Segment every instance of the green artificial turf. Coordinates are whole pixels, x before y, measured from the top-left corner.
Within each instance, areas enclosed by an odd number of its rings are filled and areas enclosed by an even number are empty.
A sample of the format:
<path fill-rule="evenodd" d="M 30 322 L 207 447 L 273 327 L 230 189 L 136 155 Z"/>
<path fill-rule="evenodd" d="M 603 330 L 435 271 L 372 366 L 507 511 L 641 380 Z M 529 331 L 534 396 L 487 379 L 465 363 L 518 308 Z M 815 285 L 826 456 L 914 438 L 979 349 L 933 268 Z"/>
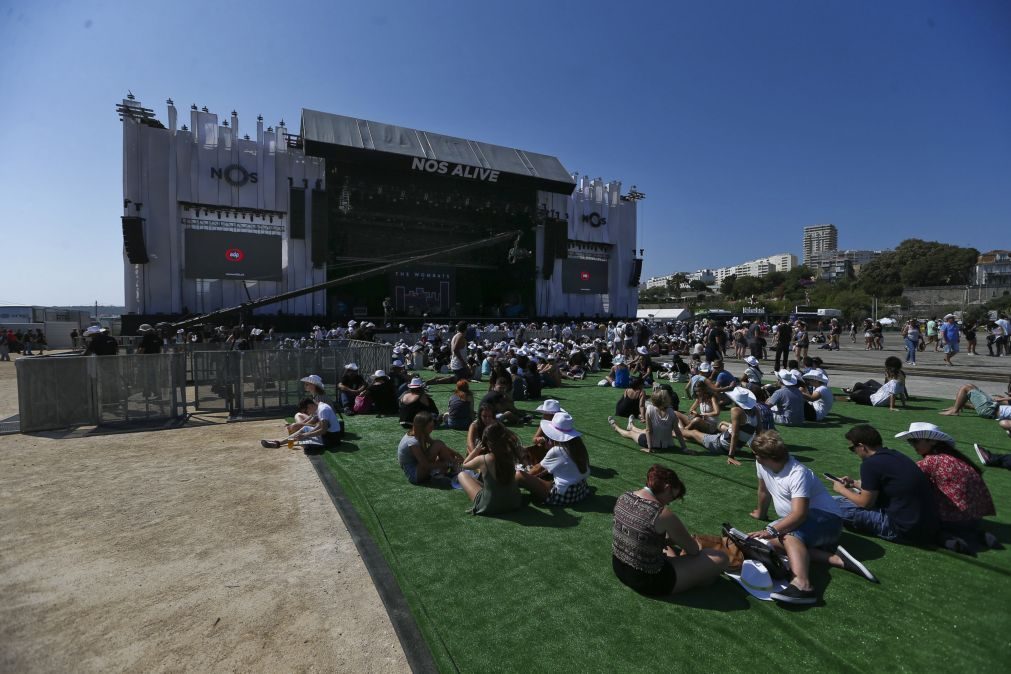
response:
<path fill-rule="evenodd" d="M 618 582 L 611 572 L 612 507 L 620 493 L 641 487 L 649 466 L 656 462 L 675 468 L 688 488 L 685 500 L 672 506 L 693 533 L 717 533 L 725 520 L 744 530 L 759 528 L 747 514 L 756 506 L 754 462 L 732 468 L 721 457 L 642 453 L 608 429 L 606 419 L 620 393 L 588 383 L 545 391 L 572 413 L 591 453 L 593 497 L 567 510 L 528 506 L 500 519 L 467 515 L 469 503 L 463 492 L 410 485 L 397 465 L 396 448 L 402 432 L 395 419 L 361 415 L 347 419 L 351 437 L 343 450 L 326 455 L 327 461 L 388 560 L 442 671 L 560 671 L 753 670 L 999 671 L 1009 648 L 1008 581 L 1011 570 L 1011 550 L 982 552 L 976 559 L 942 550 L 925 550 L 844 533 L 841 543 L 870 567 L 882 582 L 877 586 L 845 571 L 814 566 L 813 579 L 824 594 L 814 607 L 790 608 L 756 600 L 731 580 L 662 600 L 641 597 Z M 902 412 L 837 402 L 826 424 L 779 429 L 795 456 L 819 473 L 859 476 L 859 460 L 849 452 L 843 434 L 853 423 L 872 422 L 891 446 L 915 457 L 907 444 L 891 437 L 917 419 L 934 422 L 956 437 L 960 449 L 974 459 L 973 441 L 1010 453 L 1011 443 L 995 424 L 967 412 L 958 418 L 938 417 L 943 401 L 916 399 Z M 1008 508 L 1011 472 L 991 468 L 983 471 L 1000 513 L 987 527 L 1011 548 Z M 437 437 L 464 452 L 465 432 L 439 431 Z M 451 386 L 436 386 L 432 393 L 443 409 Z M 525 442 L 531 439 L 534 426 L 516 429 Z M 486 384 L 474 385 L 482 395 Z M 537 403 L 519 403 L 531 410 Z"/>

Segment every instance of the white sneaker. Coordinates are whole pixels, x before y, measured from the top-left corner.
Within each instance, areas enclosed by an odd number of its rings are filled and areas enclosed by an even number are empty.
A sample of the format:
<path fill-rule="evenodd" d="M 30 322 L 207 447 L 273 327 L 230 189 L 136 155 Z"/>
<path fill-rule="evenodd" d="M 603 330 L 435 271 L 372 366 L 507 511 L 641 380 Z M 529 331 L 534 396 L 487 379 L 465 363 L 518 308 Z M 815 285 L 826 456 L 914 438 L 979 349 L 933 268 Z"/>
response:
<path fill-rule="evenodd" d="M 632 430 L 633 426 L 633 422 L 635 417 L 635 415 L 629 415 L 627 423 L 627 430 Z"/>
<path fill-rule="evenodd" d="M 873 583 L 880 583 L 874 574 L 869 569 L 844 548 L 841 546 L 837 546 L 836 553 L 844 561 L 844 569 L 858 574 L 862 576 L 867 580 Z"/>

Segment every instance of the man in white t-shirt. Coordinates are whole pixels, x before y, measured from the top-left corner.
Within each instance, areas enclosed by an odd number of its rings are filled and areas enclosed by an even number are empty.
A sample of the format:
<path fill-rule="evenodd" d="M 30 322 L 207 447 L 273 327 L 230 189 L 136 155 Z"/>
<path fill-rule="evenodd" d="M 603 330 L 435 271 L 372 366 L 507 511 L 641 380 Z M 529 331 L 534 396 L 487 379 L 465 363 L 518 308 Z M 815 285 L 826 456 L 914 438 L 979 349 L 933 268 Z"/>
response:
<path fill-rule="evenodd" d="M 777 431 L 766 431 L 754 436 L 751 447 L 756 459 L 758 482 L 758 507 L 750 514 L 757 519 L 766 520 L 770 503 L 774 505 L 778 518 L 762 531 L 753 532 L 749 536 L 766 540 L 772 547 L 786 552 L 794 577 L 787 589 L 770 595 L 775 601 L 794 604 L 815 604 L 819 598 L 809 578 L 809 562 L 813 560 L 855 572 L 874 582 L 878 582 L 869 570 L 838 544 L 843 525 L 839 506 L 812 471 L 791 456 Z"/>
<path fill-rule="evenodd" d="M 307 450 L 313 448 L 320 449 L 337 447 L 343 439 L 344 432 L 343 421 L 336 413 L 331 405 L 327 403 L 314 401 L 310 398 L 306 398 L 299 404 L 298 409 L 310 415 L 306 425 L 287 438 L 276 440 L 261 440 L 261 446 L 268 448 L 277 448 L 288 441 Z"/>

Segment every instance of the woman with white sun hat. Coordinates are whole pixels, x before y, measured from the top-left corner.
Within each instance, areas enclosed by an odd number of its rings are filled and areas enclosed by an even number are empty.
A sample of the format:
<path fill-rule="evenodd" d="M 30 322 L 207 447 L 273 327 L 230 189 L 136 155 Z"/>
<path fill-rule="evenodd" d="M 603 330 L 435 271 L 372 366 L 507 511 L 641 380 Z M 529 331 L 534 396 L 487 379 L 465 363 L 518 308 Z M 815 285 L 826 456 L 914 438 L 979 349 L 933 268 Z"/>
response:
<path fill-rule="evenodd" d="M 586 481 L 590 474 L 588 453 L 579 431 L 575 429 L 571 414 L 559 411 L 550 420 L 541 420 L 540 427 L 546 437 L 550 447 L 542 460 L 527 470 L 517 472 L 516 477 L 522 487 L 527 489 L 546 506 L 567 506 L 581 501 L 591 494 Z M 551 477 L 550 481 L 541 478 L 549 473 Z"/>

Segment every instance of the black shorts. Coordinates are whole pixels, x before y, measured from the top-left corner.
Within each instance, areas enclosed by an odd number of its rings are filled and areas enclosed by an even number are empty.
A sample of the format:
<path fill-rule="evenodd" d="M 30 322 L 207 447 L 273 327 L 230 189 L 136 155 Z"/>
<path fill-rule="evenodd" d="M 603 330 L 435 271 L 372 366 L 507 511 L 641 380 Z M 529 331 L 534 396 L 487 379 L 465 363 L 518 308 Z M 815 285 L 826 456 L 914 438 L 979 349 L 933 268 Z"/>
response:
<path fill-rule="evenodd" d="M 612 556 L 612 567 L 616 577 L 624 584 L 639 593 L 648 596 L 661 596 L 671 594 L 676 584 L 676 572 L 670 560 L 666 561 L 661 571 L 656 574 L 648 574 L 637 570 Z"/>

